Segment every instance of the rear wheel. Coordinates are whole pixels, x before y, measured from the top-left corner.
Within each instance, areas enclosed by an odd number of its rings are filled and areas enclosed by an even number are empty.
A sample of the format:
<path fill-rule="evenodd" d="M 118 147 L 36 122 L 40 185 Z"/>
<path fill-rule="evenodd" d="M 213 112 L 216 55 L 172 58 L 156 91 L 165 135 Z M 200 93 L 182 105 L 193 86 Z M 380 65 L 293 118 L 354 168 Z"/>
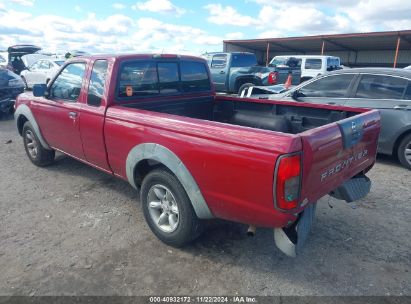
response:
<path fill-rule="evenodd" d="M 246 83 L 242 85 L 241 85 L 238 91 L 238 96 L 241 96 L 242 92 L 245 91 L 244 94 L 245 97 L 247 93 L 247 92 L 250 87 L 255 86 L 253 83 Z"/>
<path fill-rule="evenodd" d="M 160 240 L 169 245 L 176 247 L 180 247 L 196 238 L 200 233 L 200 222 L 195 213 L 188 197 L 184 189 L 175 176 L 165 169 L 156 169 L 151 172 L 144 178 L 141 189 L 141 198 L 142 206 L 145 218 L 151 230 Z"/>
<path fill-rule="evenodd" d="M 24 124 L 22 133 L 23 137 L 23 141 L 27 156 L 28 156 L 31 162 L 37 166 L 44 166 L 48 165 L 53 162 L 55 155 L 55 151 L 46 149 L 42 146 L 31 124 L 28 121 Z"/>
<path fill-rule="evenodd" d="M 403 166 L 411 170 L 411 133 L 403 138 L 398 147 L 397 153 L 400 161 Z"/>

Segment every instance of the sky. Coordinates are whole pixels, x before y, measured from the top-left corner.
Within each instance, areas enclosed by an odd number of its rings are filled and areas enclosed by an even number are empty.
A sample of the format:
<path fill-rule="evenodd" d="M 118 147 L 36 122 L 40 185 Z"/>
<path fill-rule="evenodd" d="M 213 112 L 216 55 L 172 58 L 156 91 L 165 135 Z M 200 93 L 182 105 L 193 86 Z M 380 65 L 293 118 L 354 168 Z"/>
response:
<path fill-rule="evenodd" d="M 40 46 L 45 50 L 53 52 L 64 52 L 70 50 L 80 50 L 96 53 L 178 53 L 198 55 L 209 51 L 222 51 L 224 40 L 300 36 L 309 35 L 411 29 L 411 0 L 317 0 L 313 1 L 295 0 L 229 0 L 225 1 L 177 0 L 143 0 L 137 1 L 127 0 L 65 0 L 0 0 L 0 50 L 14 44 L 28 43 Z"/>

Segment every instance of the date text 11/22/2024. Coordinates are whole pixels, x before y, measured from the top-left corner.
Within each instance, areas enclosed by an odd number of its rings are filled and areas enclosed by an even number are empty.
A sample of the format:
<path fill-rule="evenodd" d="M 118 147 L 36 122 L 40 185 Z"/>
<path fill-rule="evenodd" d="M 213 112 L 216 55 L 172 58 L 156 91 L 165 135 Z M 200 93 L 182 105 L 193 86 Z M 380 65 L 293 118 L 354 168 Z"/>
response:
<path fill-rule="evenodd" d="M 256 303 L 258 302 L 255 297 L 241 296 L 153 296 L 149 298 L 149 303 Z"/>

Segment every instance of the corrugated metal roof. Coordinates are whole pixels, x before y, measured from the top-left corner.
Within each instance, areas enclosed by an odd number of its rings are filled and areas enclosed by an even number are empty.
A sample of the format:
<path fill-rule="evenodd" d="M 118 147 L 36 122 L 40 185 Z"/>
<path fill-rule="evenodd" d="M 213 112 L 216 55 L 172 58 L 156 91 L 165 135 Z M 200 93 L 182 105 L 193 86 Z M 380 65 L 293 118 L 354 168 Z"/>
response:
<path fill-rule="evenodd" d="M 326 51 L 345 51 L 382 50 L 392 50 L 396 48 L 397 38 L 401 36 L 401 48 L 411 48 L 411 30 L 405 30 L 403 31 L 375 32 L 362 33 L 340 34 L 323 35 L 296 37 L 271 38 L 261 39 L 235 40 L 225 40 L 224 43 L 229 44 L 236 45 L 254 50 L 265 51 L 270 43 L 270 52 L 296 52 L 300 53 L 311 52 L 321 52 L 323 40 Z"/>

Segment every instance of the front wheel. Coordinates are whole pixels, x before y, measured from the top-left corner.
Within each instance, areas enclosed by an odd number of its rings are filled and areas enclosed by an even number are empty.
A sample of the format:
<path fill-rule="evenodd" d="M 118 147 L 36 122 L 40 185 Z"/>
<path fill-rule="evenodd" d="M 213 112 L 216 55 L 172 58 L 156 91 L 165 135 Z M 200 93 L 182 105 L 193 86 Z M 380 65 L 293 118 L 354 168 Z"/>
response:
<path fill-rule="evenodd" d="M 140 196 L 145 219 L 153 233 L 163 242 L 171 246 L 180 247 L 195 239 L 200 233 L 200 222 L 195 213 L 191 204 L 190 200 L 182 186 L 175 176 L 165 169 L 156 169 L 149 173 L 144 179 L 142 184 Z"/>
<path fill-rule="evenodd" d="M 411 170 L 411 133 L 403 138 L 398 147 L 397 153 L 400 161 L 403 166 Z"/>
<path fill-rule="evenodd" d="M 48 165 L 54 161 L 55 155 L 55 150 L 49 150 L 44 148 L 38 138 L 30 122 L 27 121 L 24 125 L 22 134 L 23 138 L 23 141 L 26 153 L 29 158 L 31 162 L 37 166 L 44 166 Z"/>

